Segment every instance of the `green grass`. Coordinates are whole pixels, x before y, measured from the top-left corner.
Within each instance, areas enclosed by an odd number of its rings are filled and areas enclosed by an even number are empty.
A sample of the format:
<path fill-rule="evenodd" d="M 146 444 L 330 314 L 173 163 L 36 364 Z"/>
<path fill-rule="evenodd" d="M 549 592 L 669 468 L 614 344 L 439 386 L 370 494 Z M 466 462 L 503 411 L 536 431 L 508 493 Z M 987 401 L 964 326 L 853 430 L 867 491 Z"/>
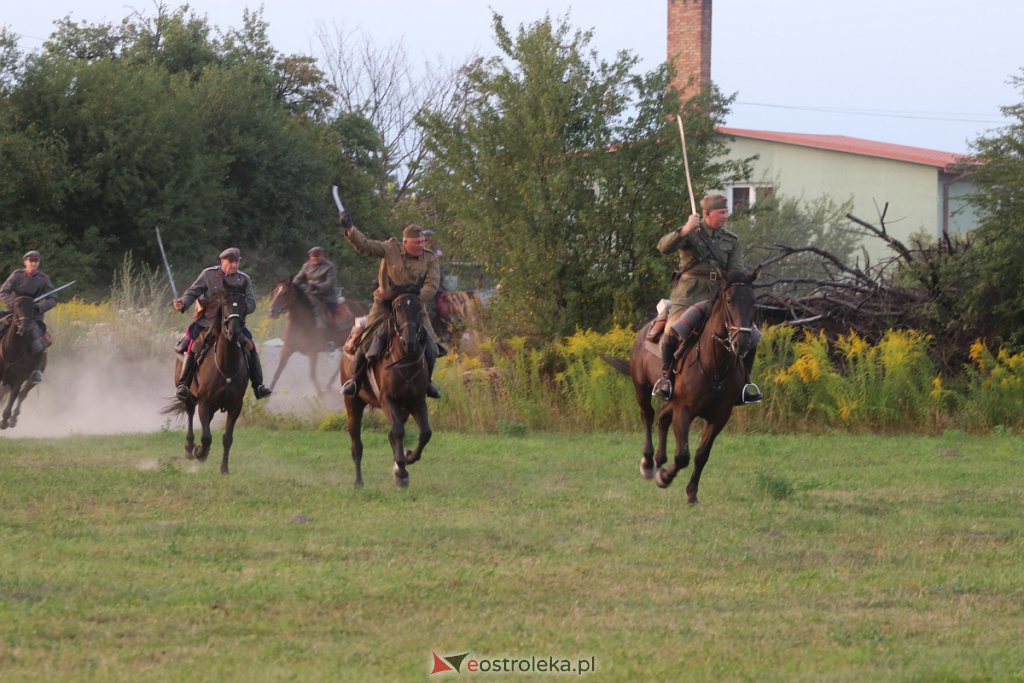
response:
<path fill-rule="evenodd" d="M 639 435 L 435 435 L 404 493 L 392 484 L 385 434 L 378 430 L 366 435 L 365 490 L 353 491 L 347 435 L 244 429 L 237 431 L 230 477 L 218 475 L 219 433 L 209 462 L 199 465 L 180 459 L 182 437 L 178 433 L 51 440 L 0 439 L 0 680 L 243 681 L 430 680 L 431 653 L 482 656 L 595 657 L 597 670 L 585 680 L 951 681 L 1024 679 L 1024 545 L 1020 440 L 1008 435 L 923 437 L 722 435 L 703 477 L 700 506 L 685 505 L 686 470 L 667 492 L 639 478 Z"/>

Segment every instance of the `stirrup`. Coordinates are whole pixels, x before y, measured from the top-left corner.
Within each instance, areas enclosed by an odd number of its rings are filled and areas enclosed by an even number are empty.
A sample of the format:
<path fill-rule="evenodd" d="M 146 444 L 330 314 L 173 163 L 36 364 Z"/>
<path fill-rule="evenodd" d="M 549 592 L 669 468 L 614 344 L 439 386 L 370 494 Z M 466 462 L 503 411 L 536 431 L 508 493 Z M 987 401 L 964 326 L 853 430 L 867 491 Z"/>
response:
<path fill-rule="evenodd" d="M 741 396 L 743 405 L 760 403 L 763 399 L 761 391 L 757 385 L 753 383 L 748 383 L 744 385 Z"/>
<path fill-rule="evenodd" d="M 441 399 L 441 393 L 439 387 L 432 381 L 430 381 L 427 389 L 426 396 L 432 398 L 437 399 Z"/>
<path fill-rule="evenodd" d="M 34 385 L 40 384 L 43 380 L 43 376 L 42 371 L 37 369 L 32 372 L 30 376 L 30 383 Z"/>
<path fill-rule="evenodd" d="M 663 377 L 656 381 L 652 389 L 652 396 L 665 400 L 669 400 L 672 395 L 672 384 L 668 377 Z"/>
<path fill-rule="evenodd" d="M 348 379 L 342 386 L 340 390 L 340 394 L 347 396 L 355 396 L 358 392 L 358 386 L 354 379 Z"/>
<path fill-rule="evenodd" d="M 175 394 L 178 399 L 187 400 L 191 396 L 189 386 L 182 384 L 177 385 Z"/>

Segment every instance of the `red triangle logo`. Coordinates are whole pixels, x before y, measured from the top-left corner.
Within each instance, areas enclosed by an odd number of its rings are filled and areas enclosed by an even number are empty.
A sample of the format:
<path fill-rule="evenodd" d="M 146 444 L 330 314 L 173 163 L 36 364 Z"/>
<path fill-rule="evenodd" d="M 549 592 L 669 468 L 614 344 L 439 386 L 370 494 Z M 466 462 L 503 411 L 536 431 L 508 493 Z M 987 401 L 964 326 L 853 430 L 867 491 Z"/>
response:
<path fill-rule="evenodd" d="M 431 675 L 448 671 L 455 671 L 455 669 L 449 664 L 432 651 L 434 663 Z"/>

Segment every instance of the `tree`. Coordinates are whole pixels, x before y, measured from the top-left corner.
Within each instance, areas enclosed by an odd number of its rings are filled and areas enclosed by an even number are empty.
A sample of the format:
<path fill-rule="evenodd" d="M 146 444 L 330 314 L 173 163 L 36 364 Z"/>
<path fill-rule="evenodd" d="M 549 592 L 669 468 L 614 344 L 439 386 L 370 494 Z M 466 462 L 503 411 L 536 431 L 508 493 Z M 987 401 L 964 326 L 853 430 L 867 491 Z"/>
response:
<path fill-rule="evenodd" d="M 549 17 L 509 33 L 500 14 L 493 14 L 493 26 L 500 57 L 474 60 L 464 71 L 456 118 L 430 113 L 422 118 L 427 132 L 428 165 L 421 188 L 453 238 L 453 250 L 478 263 L 501 286 L 493 319 L 506 322 L 510 332 L 545 338 L 572 332 L 575 327 L 606 327 L 613 322 L 635 322 L 667 289 L 674 261 L 655 252 L 658 237 L 682 223 L 690 212 L 674 113 L 679 109 L 677 94 L 670 90 L 666 65 L 647 74 L 634 74 L 638 59 L 624 50 L 611 62 L 601 61 L 589 46 L 592 34 L 572 29 L 565 18 L 554 21 Z M 688 102 L 683 112 L 692 169 L 698 194 L 728 177 L 744 177 L 747 164 L 720 162 L 725 146 L 713 136 L 713 125 L 721 121 L 729 101 L 712 88 Z"/>
<path fill-rule="evenodd" d="M 1003 114 L 1012 122 L 990 134 L 979 137 L 972 145 L 976 157 L 972 172 L 972 179 L 977 191 L 972 200 L 979 212 L 980 220 L 978 228 L 972 233 L 974 245 L 970 253 L 970 270 L 972 276 L 966 285 L 963 310 L 990 339 L 1018 346 L 1024 345 L 1024 281 L 1021 277 L 1021 265 L 1024 261 L 1024 102 L 1000 108 Z M 1020 74 L 1011 77 L 1011 83 L 1024 94 L 1024 68 Z"/>

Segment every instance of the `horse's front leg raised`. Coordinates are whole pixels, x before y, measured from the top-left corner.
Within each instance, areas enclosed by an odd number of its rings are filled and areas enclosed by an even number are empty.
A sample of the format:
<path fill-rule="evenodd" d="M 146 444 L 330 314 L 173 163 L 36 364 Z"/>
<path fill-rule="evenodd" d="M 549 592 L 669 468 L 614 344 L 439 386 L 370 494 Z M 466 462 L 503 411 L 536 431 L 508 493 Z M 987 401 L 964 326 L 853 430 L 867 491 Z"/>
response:
<path fill-rule="evenodd" d="M 363 489 L 363 481 L 361 469 L 361 463 L 363 451 L 363 444 L 361 438 L 361 423 L 366 404 L 357 396 L 350 397 L 346 396 L 345 400 L 348 430 L 351 442 L 351 453 L 355 469 L 355 476 L 354 489 Z"/>
<path fill-rule="evenodd" d="M 277 367 L 270 383 L 269 388 L 273 390 L 289 359 L 294 352 L 289 346 L 285 345 L 282 349 Z"/>
<path fill-rule="evenodd" d="M 205 402 L 197 404 L 197 411 L 201 426 L 201 445 L 195 449 L 195 458 L 200 461 L 205 461 L 209 453 L 212 440 L 210 425 L 214 411 Z"/>
<path fill-rule="evenodd" d="M 221 474 L 225 475 L 229 474 L 228 459 L 229 461 L 229 454 L 233 441 L 233 430 L 241 410 L 241 404 L 236 409 L 228 410 L 225 425 L 225 430 L 222 438 L 223 452 L 220 470 Z"/>
<path fill-rule="evenodd" d="M 408 417 L 408 411 L 396 406 L 393 402 L 387 401 L 384 405 L 388 406 L 386 411 L 391 427 L 389 434 L 389 441 L 393 450 L 393 477 L 396 484 L 404 489 L 409 485 L 404 446 L 404 424 Z"/>
<path fill-rule="evenodd" d="M 6 429 L 14 425 L 10 421 L 10 419 L 14 402 L 19 393 L 19 387 L 8 387 L 7 404 L 3 413 L 2 420 L 0 420 L 0 429 Z"/>
<path fill-rule="evenodd" d="M 12 395 L 16 393 L 17 399 L 12 413 L 8 421 L 10 428 L 16 426 L 20 412 L 22 403 L 35 385 L 30 382 L 24 382 L 19 392 L 12 392 Z"/>
<path fill-rule="evenodd" d="M 719 423 L 708 422 L 703 431 L 700 444 L 696 450 L 694 460 L 694 466 L 691 478 L 686 488 L 689 503 L 694 504 L 698 503 L 697 496 L 698 486 L 702 471 L 709 458 L 711 449 L 716 438 L 725 426 L 725 419 Z"/>
<path fill-rule="evenodd" d="M 406 452 L 406 458 L 407 464 L 411 464 L 419 460 L 425 446 L 429 441 L 432 435 L 432 431 L 429 422 L 428 408 L 425 400 L 421 400 L 412 415 L 418 426 L 419 430 L 419 437 L 417 446 L 415 450 Z"/>
<path fill-rule="evenodd" d="M 676 442 L 676 451 L 673 463 L 666 467 L 659 468 L 656 477 L 656 482 L 659 487 L 668 488 L 680 470 L 685 468 L 689 463 L 690 457 L 688 443 L 688 436 L 691 418 L 689 411 L 681 406 L 677 406 L 672 412 L 672 423 L 674 430 Z"/>

